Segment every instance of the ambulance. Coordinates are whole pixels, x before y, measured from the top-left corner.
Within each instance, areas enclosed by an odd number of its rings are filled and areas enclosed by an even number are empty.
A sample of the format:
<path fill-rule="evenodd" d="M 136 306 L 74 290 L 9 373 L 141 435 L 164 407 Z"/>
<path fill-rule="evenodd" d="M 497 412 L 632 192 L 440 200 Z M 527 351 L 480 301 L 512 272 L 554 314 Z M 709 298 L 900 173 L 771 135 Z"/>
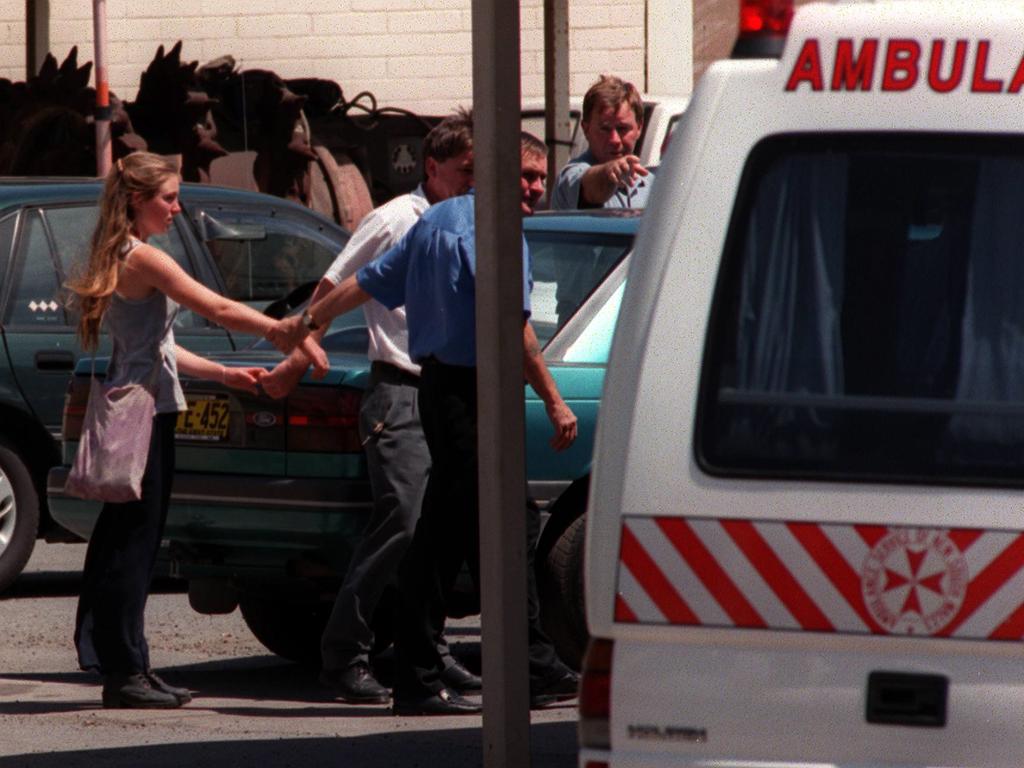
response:
<path fill-rule="evenodd" d="M 602 400 L 586 530 L 585 590 L 591 641 L 584 664 L 580 701 L 580 768 L 999 767 L 1024 765 L 1024 2 L 886 0 L 802 5 L 793 13 L 780 58 L 719 61 L 703 76 L 661 165 L 631 260 Z"/>

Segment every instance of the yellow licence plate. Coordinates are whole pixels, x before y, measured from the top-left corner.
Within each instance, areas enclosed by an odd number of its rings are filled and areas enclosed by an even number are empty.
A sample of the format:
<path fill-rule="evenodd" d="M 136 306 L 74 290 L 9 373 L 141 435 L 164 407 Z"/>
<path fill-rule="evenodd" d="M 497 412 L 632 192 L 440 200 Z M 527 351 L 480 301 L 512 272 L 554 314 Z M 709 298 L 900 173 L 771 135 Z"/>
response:
<path fill-rule="evenodd" d="M 228 396 L 212 394 L 210 395 L 192 395 L 188 397 L 188 410 L 179 413 L 176 425 L 176 437 L 181 440 L 211 441 L 219 441 L 227 439 L 230 413 Z"/>

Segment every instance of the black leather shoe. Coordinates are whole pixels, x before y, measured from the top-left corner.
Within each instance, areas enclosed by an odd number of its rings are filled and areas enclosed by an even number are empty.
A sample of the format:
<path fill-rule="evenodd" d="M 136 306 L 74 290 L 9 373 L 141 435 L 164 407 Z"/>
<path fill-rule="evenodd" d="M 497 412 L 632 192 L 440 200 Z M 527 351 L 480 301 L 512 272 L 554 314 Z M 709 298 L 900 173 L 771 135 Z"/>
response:
<path fill-rule="evenodd" d="M 371 672 L 367 664 L 358 662 L 339 672 L 327 670 L 321 671 L 320 682 L 332 690 L 335 697 L 346 703 L 363 704 L 386 704 L 390 699 L 390 692 L 378 682 Z"/>
<path fill-rule="evenodd" d="M 182 703 L 179 699 L 169 693 L 154 689 L 145 674 L 138 673 L 130 675 L 109 675 L 105 677 L 102 696 L 102 703 L 105 708 L 151 709 L 167 709 L 180 707 Z"/>
<path fill-rule="evenodd" d="M 443 671 L 441 675 L 441 681 L 449 688 L 460 694 L 480 692 L 482 689 L 482 678 L 474 674 L 459 662 L 454 660 L 454 663 Z"/>
<path fill-rule="evenodd" d="M 398 716 L 407 715 L 467 715 L 480 713 L 483 709 L 480 705 L 466 699 L 449 689 L 445 688 L 438 692 L 411 698 L 396 695 L 393 706 L 393 713 Z"/>
<path fill-rule="evenodd" d="M 169 684 L 160 677 L 152 670 L 148 670 L 144 674 L 151 687 L 155 690 L 172 695 L 178 700 L 180 704 L 185 704 L 192 701 L 192 692 L 185 688 L 173 686 Z"/>
<path fill-rule="evenodd" d="M 573 671 L 565 669 L 564 673 L 554 677 L 549 681 L 542 685 L 531 687 L 530 696 L 530 705 L 531 709 L 539 708 L 555 702 L 570 700 L 577 696 L 579 685 L 579 676 Z"/>

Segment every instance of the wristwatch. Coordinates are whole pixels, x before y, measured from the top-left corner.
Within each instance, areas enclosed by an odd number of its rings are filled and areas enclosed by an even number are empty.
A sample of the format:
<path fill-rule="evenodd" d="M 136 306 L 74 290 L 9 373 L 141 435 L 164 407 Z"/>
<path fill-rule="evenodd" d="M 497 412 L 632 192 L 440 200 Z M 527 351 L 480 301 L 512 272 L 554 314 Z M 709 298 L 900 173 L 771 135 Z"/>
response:
<path fill-rule="evenodd" d="M 302 323 L 308 331 L 317 331 L 320 327 L 314 320 L 308 309 L 302 313 Z"/>

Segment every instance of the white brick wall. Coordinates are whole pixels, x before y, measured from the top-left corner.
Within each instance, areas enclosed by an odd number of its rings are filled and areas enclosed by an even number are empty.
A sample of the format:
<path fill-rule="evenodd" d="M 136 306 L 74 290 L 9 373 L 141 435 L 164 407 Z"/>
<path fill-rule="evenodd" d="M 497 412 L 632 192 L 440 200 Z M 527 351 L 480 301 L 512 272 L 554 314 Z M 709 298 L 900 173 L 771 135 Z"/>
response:
<path fill-rule="evenodd" d="M 166 48 L 183 39 L 183 59 L 205 61 L 229 53 L 246 68 L 271 68 L 284 77 L 319 77 L 337 80 L 348 98 L 366 89 L 374 93 L 380 103 L 426 112 L 442 112 L 471 101 L 471 0 L 217 0 L 180 0 L 142 3 L 125 0 L 107 0 L 111 88 L 122 98 L 133 99 L 142 70 L 162 43 Z M 570 0 L 570 92 L 582 93 L 601 71 L 613 71 L 644 88 L 645 0 Z M 73 45 L 79 45 L 79 62 L 93 59 L 92 6 L 91 0 L 50 0 L 50 49 L 61 60 Z M 523 98 L 543 97 L 543 0 L 522 0 Z M 0 77 L 24 79 L 24 0 L 0 0 Z"/>

